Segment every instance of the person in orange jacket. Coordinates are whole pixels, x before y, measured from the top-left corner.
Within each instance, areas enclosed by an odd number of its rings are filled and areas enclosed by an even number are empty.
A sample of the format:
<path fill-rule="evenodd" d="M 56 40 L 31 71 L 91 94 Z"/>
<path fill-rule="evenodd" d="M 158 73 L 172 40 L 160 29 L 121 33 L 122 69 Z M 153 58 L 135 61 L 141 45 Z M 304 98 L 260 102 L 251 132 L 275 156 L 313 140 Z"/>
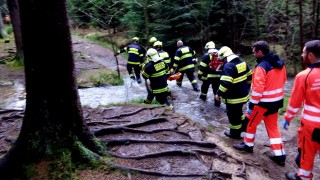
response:
<path fill-rule="evenodd" d="M 271 148 L 273 152 L 269 157 L 280 166 L 284 166 L 286 157 L 283 144 L 277 123 L 278 119 L 278 110 L 283 107 L 284 89 L 284 85 L 286 81 L 286 69 L 282 60 L 277 55 L 270 52 L 268 43 L 265 41 L 258 41 L 252 46 L 253 54 L 257 59 L 257 63 L 258 63 L 253 72 L 251 88 L 252 90 L 249 102 L 249 112 L 252 112 L 246 115 L 249 121 L 246 127 L 246 132 L 243 143 L 235 144 L 234 148 L 242 151 L 253 152 L 255 134 L 258 126 L 263 119 L 270 139 Z"/>
<path fill-rule="evenodd" d="M 320 79 L 320 40 L 313 40 L 306 43 L 305 44 L 302 54 L 303 61 L 308 68 L 297 74 L 295 78 L 294 84 L 287 108 L 284 118 L 283 124 L 283 128 L 287 130 L 291 120 L 297 115 L 302 103 L 303 105 L 303 110 L 299 120 L 301 124 L 298 131 L 298 154 L 296 160 L 299 169 L 298 173 L 287 172 L 285 175 L 288 179 L 293 180 L 299 179 L 310 180 L 313 176 L 312 171 L 314 164 L 314 159 L 317 152 L 320 152 Z"/>

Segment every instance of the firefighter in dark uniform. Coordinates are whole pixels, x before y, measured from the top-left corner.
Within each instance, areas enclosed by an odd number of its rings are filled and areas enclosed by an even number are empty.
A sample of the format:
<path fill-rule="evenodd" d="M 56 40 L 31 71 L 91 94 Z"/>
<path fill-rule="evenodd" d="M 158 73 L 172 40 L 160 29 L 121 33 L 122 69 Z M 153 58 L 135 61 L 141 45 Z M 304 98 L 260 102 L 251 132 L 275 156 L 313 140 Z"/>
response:
<path fill-rule="evenodd" d="M 182 73 L 181 74 L 180 78 L 176 81 L 178 86 L 182 87 L 182 82 L 184 74 L 186 74 L 193 87 L 194 91 L 199 92 L 199 88 L 196 80 L 194 75 L 195 67 L 195 61 L 194 63 L 193 58 L 195 55 L 195 51 L 189 47 L 188 46 L 184 46 L 182 41 L 180 39 L 177 43 L 178 50 L 177 50 L 175 54 L 173 66 L 171 69 L 171 73 L 175 72 L 177 70 Z"/>
<path fill-rule="evenodd" d="M 160 57 L 162 57 L 165 63 L 168 65 L 168 66 L 170 70 L 172 66 L 171 59 L 171 58 L 167 52 L 163 50 L 163 43 L 160 41 L 156 41 L 153 45 L 154 49 L 156 49 Z"/>
<path fill-rule="evenodd" d="M 243 106 L 249 99 L 249 91 L 251 83 L 252 76 L 252 72 L 246 63 L 246 62 L 241 59 L 236 55 L 232 51 L 229 47 L 223 46 L 218 52 L 219 58 L 227 61 L 223 67 L 222 74 L 220 80 L 220 85 L 216 97 L 215 95 L 216 100 L 222 100 L 226 104 L 227 114 L 229 122 L 230 131 L 225 131 L 224 134 L 230 138 L 241 139 L 242 124 L 244 123 L 244 116 L 242 110 Z"/>
<path fill-rule="evenodd" d="M 143 63 L 143 58 L 145 54 L 145 50 L 142 46 L 138 44 L 139 40 L 139 38 L 135 37 L 132 39 L 133 43 L 125 47 L 120 49 L 115 55 L 115 56 L 123 52 L 127 52 L 128 53 L 127 70 L 131 79 L 136 80 L 137 80 L 138 83 L 141 83 L 141 78 L 140 73 L 141 67 L 141 63 Z M 133 74 L 133 68 L 135 74 Z"/>
<path fill-rule="evenodd" d="M 168 98 L 169 94 L 169 90 L 167 82 L 167 75 L 166 75 L 169 70 L 168 66 L 164 63 L 163 58 L 160 57 L 155 49 L 151 48 L 147 51 L 147 57 L 151 59 L 151 61 L 145 65 L 145 66 L 142 72 L 142 75 L 144 79 L 149 79 L 152 93 L 156 98 L 157 101 L 161 104 L 166 104 L 172 110 L 173 106 Z"/>
<path fill-rule="evenodd" d="M 217 61 L 218 51 L 215 47 L 215 43 L 211 41 L 206 44 L 205 49 L 208 49 L 208 51 L 203 57 L 199 67 L 198 74 L 198 78 L 203 82 L 201 88 L 201 93 L 199 98 L 205 101 L 207 97 L 207 93 L 210 86 L 211 85 L 212 86 L 213 94 L 216 95 L 216 93 L 219 87 L 220 83 L 221 72 L 223 65 L 223 63 L 219 64 L 219 66 L 215 67 L 210 67 L 213 66 L 212 60 L 213 61 Z M 218 107 L 220 106 L 221 102 L 214 99 L 214 105 Z"/>

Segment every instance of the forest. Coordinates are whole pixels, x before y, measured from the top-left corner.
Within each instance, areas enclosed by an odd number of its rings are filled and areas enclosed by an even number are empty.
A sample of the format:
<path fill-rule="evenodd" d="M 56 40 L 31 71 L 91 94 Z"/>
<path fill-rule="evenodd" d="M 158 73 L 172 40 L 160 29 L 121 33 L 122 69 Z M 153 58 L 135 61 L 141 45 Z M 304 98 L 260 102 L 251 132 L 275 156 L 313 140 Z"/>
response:
<path fill-rule="evenodd" d="M 276 52 L 290 65 L 296 64 L 299 67 L 291 73 L 296 74 L 301 68 L 300 57 L 300 53 L 306 41 L 319 38 L 319 14 L 320 10 L 319 0 L 295 0 L 291 1 L 287 0 L 250 0 L 246 1 L 236 0 L 199 0 L 195 1 L 191 0 L 133 0 L 114 0 L 110 1 L 98 0 L 79 1 L 75 0 L 67 0 L 68 13 L 72 27 L 83 28 L 93 27 L 99 29 L 109 31 L 111 38 L 106 39 L 112 43 L 117 42 L 117 34 L 124 33 L 126 41 L 115 44 L 120 47 L 126 44 L 135 36 L 139 37 L 142 45 L 148 46 L 148 39 L 153 36 L 164 42 L 164 47 L 170 54 L 174 53 L 176 41 L 180 39 L 194 48 L 199 54 L 203 54 L 203 47 L 206 42 L 210 41 L 214 41 L 218 47 L 225 45 L 231 47 L 234 52 L 243 55 L 250 55 L 251 51 L 250 47 L 255 40 L 265 40 L 271 44 Z M 10 14 L 12 20 L 13 26 L 19 26 L 18 22 L 15 17 L 18 16 L 15 0 L 6 2 L 5 0 L 0 0 L 0 19 L 4 18 L 4 16 Z M 4 26 L 0 24 L 0 30 Z"/>
<path fill-rule="evenodd" d="M 227 141 L 219 136 L 220 131 L 203 129 L 187 118 L 172 113 L 164 117 L 160 107 L 130 107 L 130 113 L 114 108 L 104 107 L 100 109 L 81 108 L 78 88 L 75 75 L 75 60 L 70 29 L 94 29 L 98 32 L 108 32 L 103 40 L 119 48 L 129 43 L 134 36 L 139 37 L 143 46 L 148 47 L 148 39 L 153 36 L 164 42 L 164 47 L 171 55 L 176 49 L 176 40 L 182 40 L 200 55 L 204 52 L 204 44 L 209 41 L 214 41 L 217 47 L 228 46 L 235 52 L 245 58 L 252 58 L 251 45 L 258 40 L 265 40 L 269 42 L 273 50 L 283 58 L 286 64 L 293 67 L 290 75 L 294 75 L 302 69 L 300 54 L 306 41 L 319 38 L 319 0 L 295 0 L 291 1 L 269 0 L 220 0 L 216 1 L 204 0 L 193 1 L 153 0 L 114 0 L 110 1 L 94 0 L 83 1 L 67 0 L 0 0 L 0 37 L 6 44 L 9 32 L 14 34 L 15 52 L 14 59 L 23 64 L 25 76 L 26 106 L 25 110 L 9 117 L 1 117 L 2 122 L 16 118 L 20 120 L 21 132 L 10 140 L 2 138 L 1 141 L 10 141 L 10 149 L 3 152 L 0 161 L 0 176 L 9 179 L 16 176 L 27 177 L 34 172 L 28 165 L 58 158 L 59 167 L 57 171 L 65 171 L 76 172 L 70 161 L 94 166 L 105 163 L 110 165 L 107 174 L 116 168 L 121 169 L 118 177 L 124 174 L 124 179 L 131 179 L 130 171 L 132 170 L 158 177 L 171 175 L 159 167 L 161 172 L 151 171 L 149 167 L 158 168 L 159 164 L 150 157 L 169 157 L 165 167 L 170 166 L 184 167 L 190 159 L 195 163 L 189 163 L 195 168 L 199 162 L 199 171 L 195 173 L 184 170 L 182 176 L 180 171 L 173 173 L 172 177 L 212 177 L 216 175 L 231 179 L 236 176 L 245 179 L 253 179 L 264 176 L 268 179 L 283 177 L 284 171 L 292 170 L 294 162 L 297 125 L 292 125 L 294 129 L 285 134 L 289 137 L 287 143 L 290 148 L 290 164 L 284 169 L 278 169 L 273 174 L 269 170 L 274 166 L 267 157 L 265 141 L 259 144 L 255 156 L 235 154 L 229 147 L 232 141 Z M 141 146 L 136 146 L 136 163 L 121 159 L 121 153 L 112 153 L 124 147 L 130 148 L 135 143 L 142 143 L 141 139 L 136 140 L 128 139 L 121 140 L 113 139 L 112 133 L 120 134 L 126 132 L 126 138 L 137 132 L 145 132 L 145 138 L 160 132 L 155 138 L 170 137 L 171 132 L 177 139 L 166 141 L 149 140 L 143 143 L 154 143 L 158 145 L 162 143 L 187 144 L 194 149 L 170 150 L 141 155 Z M 99 129 L 95 127 L 113 123 L 122 118 L 123 123 L 146 117 L 145 121 L 133 124 Z M 159 127 L 171 126 L 160 130 L 139 129 L 139 126 L 168 123 Z M 142 169 L 136 169 L 142 164 L 138 160 L 148 157 L 153 164 Z M 184 157 L 178 164 L 170 159 L 172 154 Z M 74 176 L 67 173 L 66 177 L 56 174 L 53 179 L 67 179 Z M 110 163 L 110 155 L 118 158 L 119 164 Z M 156 150 L 161 150 L 169 145 L 160 145 Z M 224 169 L 220 167 L 221 162 L 230 167 Z M 137 165 L 130 168 L 121 166 L 121 162 L 125 165 Z M 221 123 L 219 128 L 226 128 L 226 124 Z M 225 109 L 218 109 L 219 113 L 223 114 Z M 201 140 L 211 139 L 210 144 Z M 248 156 L 255 159 L 247 162 Z M 107 142 L 112 142 L 110 146 L 105 146 Z M 11 22 L 6 20 L 8 14 Z M 114 56 L 109 53 L 111 61 Z M 213 114 L 210 118 L 219 116 Z M 139 117 L 132 118 L 132 114 Z M 319 169 L 315 169 L 318 176 Z M 11 173 L 15 169 L 17 174 Z M 94 120 L 102 118 L 99 122 Z M 201 113 L 205 110 L 200 108 Z"/>

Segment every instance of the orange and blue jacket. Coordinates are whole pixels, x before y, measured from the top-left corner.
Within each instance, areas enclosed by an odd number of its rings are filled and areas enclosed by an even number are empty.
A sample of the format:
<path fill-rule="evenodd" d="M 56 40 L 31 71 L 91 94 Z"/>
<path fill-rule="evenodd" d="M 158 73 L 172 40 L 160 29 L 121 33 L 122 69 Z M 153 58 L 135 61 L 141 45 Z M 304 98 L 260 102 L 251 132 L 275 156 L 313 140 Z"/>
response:
<path fill-rule="evenodd" d="M 222 97 L 222 102 L 230 104 L 236 104 L 245 103 L 248 101 L 249 97 L 249 92 L 252 75 L 252 72 L 246 62 L 241 59 L 237 57 L 229 62 L 226 63 L 223 67 L 221 76 L 219 89 L 217 90 L 217 94 Z"/>
<path fill-rule="evenodd" d="M 173 68 L 178 68 L 178 70 L 182 72 L 188 69 L 196 67 L 195 66 L 193 61 L 192 61 L 194 54 L 195 56 L 195 51 L 189 47 L 187 46 L 182 46 L 177 50 L 175 54 Z"/>
<path fill-rule="evenodd" d="M 301 121 L 302 123 L 316 128 L 320 128 L 320 75 L 319 77 L 320 71 L 320 63 L 316 63 L 311 65 L 306 69 L 297 74 L 295 78 L 294 84 L 289 102 L 287 108 L 285 115 L 285 120 L 290 121 L 298 114 L 300 108 L 304 103 L 304 107 L 301 116 Z"/>
<path fill-rule="evenodd" d="M 258 63 L 253 72 L 251 88 L 252 92 L 251 91 L 251 96 L 249 102 L 249 108 L 252 109 L 254 105 L 258 105 L 264 108 L 269 109 L 273 109 L 276 111 L 283 106 L 284 90 L 284 85 L 287 79 L 286 74 L 286 69 L 282 60 L 276 55 L 272 53 L 269 53 L 261 58 L 257 59 Z"/>
<path fill-rule="evenodd" d="M 128 54 L 128 62 L 126 63 L 133 65 L 141 65 L 139 64 L 143 63 L 143 58 L 145 54 L 145 50 L 137 43 L 135 43 L 128 45 L 129 46 L 123 48 L 118 51 L 118 53 L 127 52 Z"/>

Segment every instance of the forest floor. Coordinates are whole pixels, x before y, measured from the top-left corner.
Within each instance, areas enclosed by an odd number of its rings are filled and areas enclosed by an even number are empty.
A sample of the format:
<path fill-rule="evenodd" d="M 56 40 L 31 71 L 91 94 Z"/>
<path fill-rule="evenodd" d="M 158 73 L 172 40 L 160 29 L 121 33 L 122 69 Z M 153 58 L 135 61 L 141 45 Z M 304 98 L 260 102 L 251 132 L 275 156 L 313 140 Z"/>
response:
<path fill-rule="evenodd" d="M 74 179 L 250 179 L 255 180 L 270 179 L 285 179 L 284 172 L 297 170 L 294 160 L 297 151 L 296 144 L 297 123 L 290 126 L 291 130 L 283 132 L 285 148 L 288 155 L 285 167 L 281 167 L 272 162 L 267 156 L 270 151 L 269 143 L 266 137 L 258 141 L 253 154 L 240 152 L 233 149 L 231 145 L 242 141 L 230 139 L 217 135 L 218 133 L 193 121 L 185 115 L 167 110 L 159 105 L 125 104 L 123 105 L 108 106 L 95 108 L 83 107 L 84 118 L 90 129 L 98 138 L 107 143 L 106 151 L 110 154 L 112 163 L 119 171 L 102 168 L 81 170 L 75 172 Z M 75 57 L 76 73 L 78 78 L 88 71 L 102 68 L 116 69 L 112 51 L 87 41 L 76 38 L 73 42 L 73 48 Z M 10 148 L 19 133 L 24 113 L 22 110 L 0 109 L 0 156 L 4 155 Z M 24 74 L 23 69 L 12 69 L 4 64 L 0 64 L 0 86 L 10 85 L 12 83 L 19 82 L 24 83 Z M 9 55 L 10 49 L 15 49 L 12 42 L 4 44 L 0 43 L 0 59 Z M 50 173 L 38 171 L 32 179 L 51 179 Z M 120 70 L 126 73 L 125 63 L 126 59 L 119 56 Z M 320 178 L 319 166 L 315 170 L 315 179 Z M 42 163 L 38 167 L 44 171 L 42 165 L 47 163 Z M 174 101 L 179 101 L 179 94 Z M 211 110 L 208 106 L 207 112 Z M 100 61 L 103 56 L 104 60 Z"/>

